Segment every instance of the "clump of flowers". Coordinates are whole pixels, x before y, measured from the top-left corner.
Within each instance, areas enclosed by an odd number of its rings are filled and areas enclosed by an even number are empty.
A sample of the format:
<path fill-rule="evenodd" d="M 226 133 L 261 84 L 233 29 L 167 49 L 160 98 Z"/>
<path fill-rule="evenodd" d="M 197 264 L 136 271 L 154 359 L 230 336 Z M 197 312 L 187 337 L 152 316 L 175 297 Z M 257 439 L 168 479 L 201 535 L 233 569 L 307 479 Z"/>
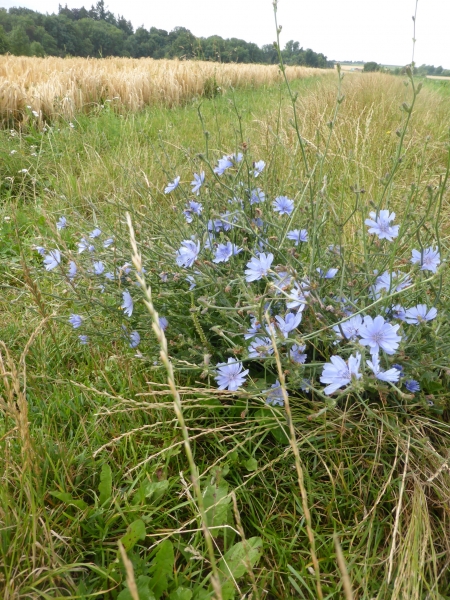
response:
<path fill-rule="evenodd" d="M 429 273 L 438 277 L 441 258 L 437 245 L 421 251 L 402 245 L 399 256 L 389 260 L 389 244 L 396 244 L 406 224 L 394 224 L 396 214 L 385 208 L 371 212 L 360 224 L 361 236 L 367 236 L 368 267 L 365 271 L 344 244 L 338 227 L 323 236 L 297 189 L 277 190 L 275 182 L 266 182 L 265 162 L 239 153 L 223 155 L 217 163 L 186 177 L 178 175 L 161 190 L 161 195 L 170 194 L 179 207 L 168 230 L 147 221 L 140 222 L 145 279 L 154 291 L 155 304 L 160 316 L 160 326 L 168 338 L 170 355 L 176 369 L 196 371 L 222 390 L 237 394 L 243 389 L 262 399 L 266 405 L 283 409 L 285 396 L 279 380 L 276 359 L 280 359 L 289 395 L 323 403 L 330 395 L 369 394 L 379 387 L 401 397 L 421 394 L 420 369 L 417 348 L 430 334 L 441 316 L 425 283 Z M 73 293 L 73 306 L 66 320 L 76 333 L 79 345 L 88 348 L 95 342 L 99 319 L 103 319 L 115 340 L 136 353 L 138 360 L 149 360 L 155 369 L 160 365 L 136 273 L 127 261 L 128 247 L 118 244 L 115 231 L 105 234 L 98 226 L 75 238 L 70 232 L 74 218 L 62 215 L 56 223 L 58 234 L 68 240 L 66 247 L 37 247 L 45 270 L 58 274 Z M 89 310 L 82 310 L 81 293 L 90 298 Z"/>

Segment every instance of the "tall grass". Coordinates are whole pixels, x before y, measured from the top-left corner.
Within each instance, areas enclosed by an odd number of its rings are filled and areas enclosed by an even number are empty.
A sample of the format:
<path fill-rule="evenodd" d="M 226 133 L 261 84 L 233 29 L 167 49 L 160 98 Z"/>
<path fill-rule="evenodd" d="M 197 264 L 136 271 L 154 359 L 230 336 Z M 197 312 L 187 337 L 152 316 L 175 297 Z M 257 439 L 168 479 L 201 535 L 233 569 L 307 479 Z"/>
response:
<path fill-rule="evenodd" d="M 193 61 L 114 58 L 103 59 L 63 58 L 48 57 L 48 58 L 0 56 L 0 116 L 4 119 L 16 119 L 30 116 L 30 110 L 36 111 L 41 119 L 51 119 L 58 115 L 71 120 L 78 112 L 91 110 L 93 106 L 110 102 L 118 109 L 138 110 L 150 105 L 177 106 L 194 97 L 211 96 L 230 88 L 270 85 L 281 80 L 278 66 L 247 64 L 243 65 Z M 298 79 L 325 74 L 330 71 L 303 67 L 289 67 L 287 71 L 289 79 Z"/>
<path fill-rule="evenodd" d="M 339 238 L 354 258 L 351 272 L 370 271 L 378 265 L 363 261 L 365 216 L 386 186 L 406 114 L 398 109 L 411 92 L 400 80 L 384 75 L 356 76 L 342 82 L 343 101 L 327 142 L 335 107 L 336 83 L 327 79 L 293 82 L 300 131 L 308 164 L 322 164 L 326 180 L 317 178 L 313 202 L 302 202 L 300 192 L 312 177 L 302 169 L 302 153 L 283 88 L 250 89 L 168 110 L 159 106 L 121 116 L 106 107 L 94 115 L 78 115 L 72 128 L 63 122 L 46 132 L 30 124 L 25 133 L 3 132 L 1 229 L 0 304 L 4 326 L 2 404 L 0 516 L 0 588 L 6 600 L 25 598 L 126 598 L 125 580 L 133 599 L 163 560 L 161 549 L 175 548 L 162 598 L 204 598 L 212 564 L 202 531 L 210 529 L 220 581 L 238 597 L 290 599 L 319 597 L 369 600 L 442 599 L 450 594 L 449 562 L 448 373 L 446 361 L 432 366 L 447 346 L 449 288 L 443 264 L 426 298 L 439 304 L 439 329 L 432 324 L 405 364 L 419 374 L 439 370 L 440 387 L 431 379 L 427 393 L 409 405 L 402 396 L 392 405 L 392 389 L 379 387 L 370 399 L 351 392 L 335 405 L 288 392 L 288 437 L 271 437 L 284 413 L 255 414 L 259 392 L 218 393 L 202 338 L 212 339 L 202 297 L 188 297 L 182 277 L 170 296 L 159 284 L 159 261 L 185 225 L 181 212 L 186 201 L 178 189 L 170 198 L 161 191 L 174 174 L 181 175 L 181 189 L 188 189 L 193 171 L 225 152 L 240 150 L 267 161 L 264 176 L 255 181 L 272 197 L 285 189 L 297 194 L 299 223 L 317 211 L 319 223 L 332 223 L 316 236 L 315 248 Z M 96 342 L 80 347 L 66 317 L 73 308 L 86 306 L 97 315 L 103 298 L 89 282 L 78 301 L 57 275 L 46 276 L 33 246 L 53 243 L 79 261 L 74 240 L 95 225 L 115 230 L 118 257 L 131 260 L 124 210 L 130 210 L 156 307 L 171 320 L 166 349 L 175 364 L 176 346 L 187 338 L 184 372 L 176 371 L 169 387 L 154 360 L 159 358 L 157 341 L 151 332 L 150 317 L 136 302 L 142 341 L 140 357 L 112 331 L 119 314 L 117 301 L 92 333 Z M 445 186 L 449 100 L 425 88 L 417 98 L 391 194 L 390 208 L 396 209 L 403 229 L 426 212 L 425 235 L 435 239 L 431 215 L 442 214 L 438 223 L 442 257 L 448 253 L 448 190 Z M 225 554 L 241 538 L 239 575 L 230 582 Z M 212 212 L 232 194 L 208 174 Z M 315 305 L 319 328 L 334 317 L 332 297 L 320 309 Z M 385 260 L 390 250 L 376 241 L 370 246 L 374 262 Z M 55 310 L 58 316 L 35 338 L 30 338 L 37 325 Z M 70 228 L 58 233 L 54 224 L 62 213 L 68 217 Z M 409 255 L 398 255 L 395 268 L 409 270 Z M 40 473 L 24 468 L 26 456 L 31 456 Z M 118 540 L 130 558 L 120 563 Z M 188 372 L 201 352 L 201 370 Z M 229 275 L 214 283 L 222 294 Z M 276 367 L 280 381 L 294 377 Z M 193 456 L 187 458 L 181 450 L 188 441 Z M 198 483 L 205 507 L 198 504 L 195 487 Z M 129 287 L 137 300 L 144 288 Z M 173 266 L 174 251 L 166 259 Z M 218 348 L 225 338 L 214 338 Z M 263 544 L 259 555 L 255 539 Z"/>

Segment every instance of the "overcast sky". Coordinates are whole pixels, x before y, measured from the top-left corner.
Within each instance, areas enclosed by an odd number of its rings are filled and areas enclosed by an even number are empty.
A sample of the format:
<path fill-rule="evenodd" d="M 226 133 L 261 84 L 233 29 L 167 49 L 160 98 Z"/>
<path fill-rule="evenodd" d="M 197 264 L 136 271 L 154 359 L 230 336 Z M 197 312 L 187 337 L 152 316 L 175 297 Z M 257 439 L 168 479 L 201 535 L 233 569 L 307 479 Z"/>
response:
<path fill-rule="evenodd" d="M 282 46 L 290 39 L 299 41 L 304 48 L 311 47 L 314 51 L 324 53 L 329 59 L 374 61 L 385 64 L 402 65 L 411 62 L 413 29 L 412 15 L 415 9 L 415 0 L 279 0 L 278 18 L 283 28 L 281 36 Z M 126 0 L 104 0 L 109 10 L 115 14 L 122 14 L 137 27 L 141 25 L 171 30 L 178 25 L 191 30 L 194 35 L 207 37 L 215 34 L 225 37 L 237 37 L 260 45 L 273 42 L 275 35 L 272 0 Z M 432 64 L 450 69 L 450 0 L 419 0 L 416 35 L 416 64 Z M 0 7 L 24 6 L 42 12 L 57 12 L 59 3 L 72 8 L 84 6 L 89 9 L 94 0 L 0 0 Z"/>

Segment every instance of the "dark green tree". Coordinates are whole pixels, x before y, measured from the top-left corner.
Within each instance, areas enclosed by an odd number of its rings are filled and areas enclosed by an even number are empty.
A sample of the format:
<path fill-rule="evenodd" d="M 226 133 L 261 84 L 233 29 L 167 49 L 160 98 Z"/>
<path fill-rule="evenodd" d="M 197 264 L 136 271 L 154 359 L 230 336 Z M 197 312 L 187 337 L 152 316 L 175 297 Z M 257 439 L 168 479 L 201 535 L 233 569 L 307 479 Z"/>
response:
<path fill-rule="evenodd" d="M 0 25 L 0 54 L 5 54 L 10 51 L 9 41 L 4 29 L 2 25 Z"/>
<path fill-rule="evenodd" d="M 380 70 L 381 66 L 377 63 L 372 61 L 373 62 L 366 62 L 364 65 L 363 71 L 366 72 L 375 72 Z"/>
<path fill-rule="evenodd" d="M 26 56 L 30 55 L 30 41 L 23 26 L 19 25 L 19 26 L 14 27 L 8 35 L 8 40 L 9 46 L 11 53 L 17 56 Z"/>

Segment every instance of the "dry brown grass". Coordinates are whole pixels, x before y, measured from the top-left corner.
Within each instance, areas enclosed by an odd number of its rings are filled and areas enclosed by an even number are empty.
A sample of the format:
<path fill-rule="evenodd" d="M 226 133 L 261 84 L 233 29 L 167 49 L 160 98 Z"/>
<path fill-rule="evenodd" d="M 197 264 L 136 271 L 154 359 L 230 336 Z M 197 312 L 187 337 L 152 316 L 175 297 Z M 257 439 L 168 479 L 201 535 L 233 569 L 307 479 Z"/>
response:
<path fill-rule="evenodd" d="M 397 132 L 401 127 L 405 114 L 401 109 L 402 102 L 411 102 L 411 88 L 404 85 L 404 78 L 378 73 L 345 76 L 342 91 L 344 96 L 331 140 L 328 155 L 329 176 L 347 180 L 344 186 L 355 185 L 366 190 L 367 195 L 372 194 L 380 179 L 387 171 L 398 142 Z M 424 179 L 435 185 L 445 170 L 447 151 L 448 132 L 450 123 L 448 98 L 431 89 L 423 88 L 419 94 L 405 141 L 405 162 L 409 168 L 401 169 L 396 181 L 396 189 L 407 188 L 414 179 L 416 166 L 423 160 Z M 329 132 L 328 124 L 332 118 L 337 92 L 337 79 L 325 78 L 305 94 L 300 95 L 297 102 L 301 133 L 305 141 L 307 152 L 313 164 L 317 152 L 323 152 Z M 261 151 L 269 152 L 275 140 L 273 125 L 277 117 L 277 107 L 272 107 L 258 121 L 258 129 L 253 136 L 262 147 Z M 282 121 L 276 137 L 293 154 L 297 142 L 296 133 L 291 125 L 292 109 L 288 106 L 282 113 Z M 427 153 L 422 158 L 425 142 L 427 146 Z"/>
<path fill-rule="evenodd" d="M 159 104 L 170 106 L 178 105 L 192 98 L 212 91 L 215 84 L 221 88 L 269 85 L 281 81 L 278 65 L 234 64 L 224 64 L 200 61 L 189 61 L 117 58 L 97 59 L 71 58 L 48 58 L 0 56 L 0 116 L 18 118 L 25 113 L 27 105 L 44 117 L 62 116 L 70 119 L 78 112 L 109 100 L 117 106 L 133 110 L 138 110 L 148 105 Z M 297 79 L 324 74 L 328 71 L 303 67 L 287 67 L 288 79 Z"/>
<path fill-rule="evenodd" d="M 450 81 L 450 77 L 446 76 L 437 76 L 427 75 L 427 79 L 438 80 L 443 80 Z"/>

